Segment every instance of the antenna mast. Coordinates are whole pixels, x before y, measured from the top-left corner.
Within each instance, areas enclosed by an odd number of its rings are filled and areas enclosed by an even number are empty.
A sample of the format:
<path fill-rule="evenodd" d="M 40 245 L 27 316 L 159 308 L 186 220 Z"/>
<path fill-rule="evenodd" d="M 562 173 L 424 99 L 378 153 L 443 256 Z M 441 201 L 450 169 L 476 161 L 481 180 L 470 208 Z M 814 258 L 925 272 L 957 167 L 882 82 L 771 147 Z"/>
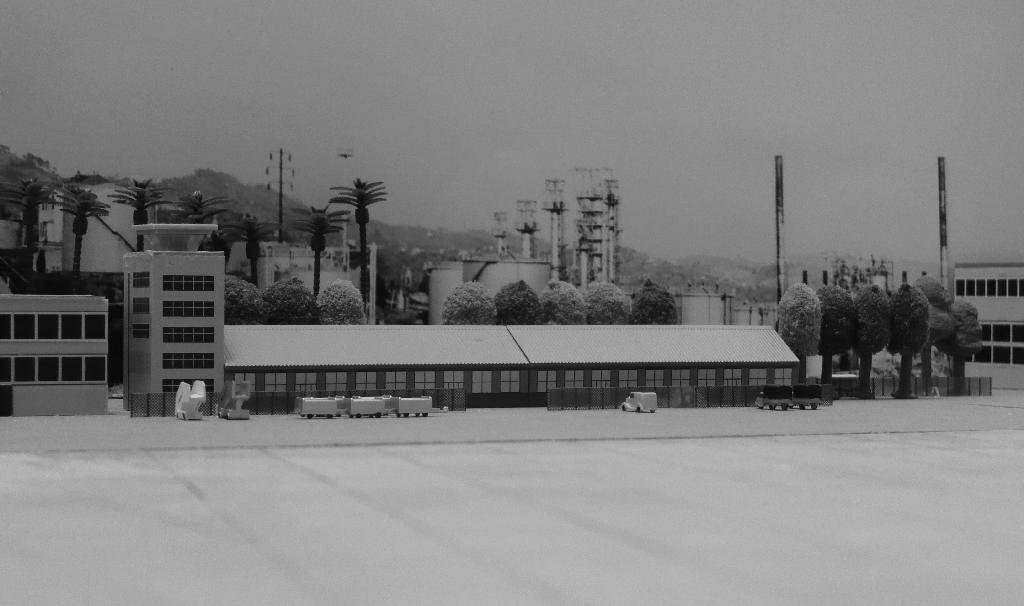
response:
<path fill-rule="evenodd" d="M 280 147 L 276 152 L 277 158 L 277 181 L 278 203 L 278 242 L 284 242 L 283 198 L 283 188 L 286 183 L 289 187 L 289 191 L 293 191 L 293 182 L 295 174 L 294 168 L 290 166 L 292 161 L 292 154 Z M 273 184 L 270 178 L 271 172 L 271 168 L 275 158 L 275 153 L 271 151 L 270 156 L 271 165 L 267 166 L 264 173 L 268 177 L 267 190 L 273 190 Z M 290 171 L 290 177 L 288 181 L 285 180 L 285 170 Z M 286 157 L 289 166 L 286 170 L 285 166 Z"/>

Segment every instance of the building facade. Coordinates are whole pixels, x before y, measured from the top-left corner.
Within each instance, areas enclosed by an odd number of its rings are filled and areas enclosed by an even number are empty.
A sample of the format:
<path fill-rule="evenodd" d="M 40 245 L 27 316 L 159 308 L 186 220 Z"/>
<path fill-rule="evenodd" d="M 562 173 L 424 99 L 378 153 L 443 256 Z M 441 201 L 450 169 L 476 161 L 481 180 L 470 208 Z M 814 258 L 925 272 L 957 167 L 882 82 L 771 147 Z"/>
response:
<path fill-rule="evenodd" d="M 954 274 L 954 297 L 968 301 L 977 308 L 982 331 L 983 348 L 967 362 L 966 371 L 969 376 L 991 376 L 994 388 L 1024 389 L 1024 263 L 995 263 L 956 263 Z"/>
<path fill-rule="evenodd" d="M 107 326 L 108 302 L 104 297 L 69 295 L 0 295 L 0 383 L 11 383 L 12 400 L 9 410 L 0 411 L 0 416 L 7 414 L 14 415 L 105 414 L 107 410 Z"/>

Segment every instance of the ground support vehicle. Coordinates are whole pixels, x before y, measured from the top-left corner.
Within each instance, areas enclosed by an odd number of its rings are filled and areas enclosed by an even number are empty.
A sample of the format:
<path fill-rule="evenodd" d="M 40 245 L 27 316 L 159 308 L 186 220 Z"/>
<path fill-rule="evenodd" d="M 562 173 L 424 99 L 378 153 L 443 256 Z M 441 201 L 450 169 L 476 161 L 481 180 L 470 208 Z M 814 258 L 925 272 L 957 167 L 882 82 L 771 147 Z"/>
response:
<path fill-rule="evenodd" d="M 339 399 L 335 397 L 303 397 L 301 400 L 301 407 L 298 414 L 309 419 L 316 417 L 322 417 L 333 418 L 340 417 L 342 413 L 339 403 Z"/>
<path fill-rule="evenodd" d="M 793 404 L 793 387 L 789 385 L 765 385 L 762 391 L 757 397 L 755 403 L 758 408 L 775 410 L 778 407 L 785 411 Z"/>
<path fill-rule="evenodd" d="M 414 416 L 428 416 L 430 412 L 439 412 L 439 409 L 434 408 L 432 402 L 432 397 L 427 396 L 421 397 L 393 397 L 389 399 L 388 408 L 392 410 L 396 417 L 409 417 L 411 413 Z"/>
<path fill-rule="evenodd" d="M 657 398 L 656 392 L 631 392 L 624 402 L 619 405 L 621 409 L 628 412 L 654 412 L 658 409 Z"/>
<path fill-rule="evenodd" d="M 390 398 L 380 397 L 357 396 L 351 398 L 348 412 L 348 416 L 358 418 L 365 416 L 380 418 L 388 413 L 387 400 Z"/>

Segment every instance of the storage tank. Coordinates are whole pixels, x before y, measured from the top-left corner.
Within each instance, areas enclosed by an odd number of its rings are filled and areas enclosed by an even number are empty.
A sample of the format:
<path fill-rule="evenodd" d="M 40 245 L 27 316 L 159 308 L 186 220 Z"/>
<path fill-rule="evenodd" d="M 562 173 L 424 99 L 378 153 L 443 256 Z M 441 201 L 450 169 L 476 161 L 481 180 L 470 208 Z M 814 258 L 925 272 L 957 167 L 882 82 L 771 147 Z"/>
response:
<path fill-rule="evenodd" d="M 730 321 L 726 313 L 727 297 L 720 293 L 685 292 L 687 293 L 674 293 L 681 324 L 696 325 L 721 325 L 726 324 Z"/>
<path fill-rule="evenodd" d="M 88 230 L 83 239 L 81 255 L 81 272 L 97 272 L 118 273 L 122 271 L 122 260 L 124 255 L 134 250 L 136 232 L 133 223 L 134 208 L 126 204 L 112 202 L 112 196 L 116 190 L 116 184 L 100 184 L 86 187 L 96 194 L 98 199 L 110 203 L 109 215 L 102 217 L 89 219 Z M 69 214 L 62 222 L 63 250 L 63 266 L 67 272 L 72 269 L 74 248 L 73 219 Z"/>
<path fill-rule="evenodd" d="M 429 269 L 428 323 L 432 325 L 441 324 L 441 316 L 444 303 L 450 293 L 458 286 L 463 283 L 463 276 L 464 270 L 462 262 L 455 261 L 441 263 Z"/>
<path fill-rule="evenodd" d="M 477 281 L 484 285 L 492 294 L 496 294 L 504 285 L 522 280 L 539 295 L 546 286 L 550 276 L 550 265 L 548 261 L 542 260 L 496 260 L 472 259 L 463 262 L 463 271 L 462 278 L 463 282 Z"/>

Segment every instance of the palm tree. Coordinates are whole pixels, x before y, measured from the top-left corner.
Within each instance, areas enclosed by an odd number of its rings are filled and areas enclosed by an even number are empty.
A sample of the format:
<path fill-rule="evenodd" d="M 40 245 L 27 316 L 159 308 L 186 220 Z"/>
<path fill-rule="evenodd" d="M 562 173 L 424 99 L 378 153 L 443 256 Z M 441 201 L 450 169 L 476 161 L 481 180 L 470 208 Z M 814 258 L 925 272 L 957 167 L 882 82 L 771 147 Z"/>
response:
<path fill-rule="evenodd" d="M 278 225 L 273 223 L 261 222 L 258 218 L 247 214 L 237 221 L 226 224 L 222 230 L 226 239 L 230 241 L 246 241 L 246 256 L 250 261 L 251 281 L 257 287 L 257 261 L 260 256 L 260 242 L 272 240 L 275 236 Z"/>
<path fill-rule="evenodd" d="M 73 233 L 75 237 L 73 257 L 73 274 L 76 279 L 80 277 L 81 263 L 82 240 L 88 229 L 88 218 L 93 217 L 101 217 L 109 214 L 110 203 L 98 200 L 96 195 L 92 192 L 75 185 L 67 185 L 58 193 L 58 203 L 62 212 L 69 214 L 73 217 Z"/>
<path fill-rule="evenodd" d="M 35 256 L 38 250 L 38 235 L 39 209 L 43 204 L 52 200 L 52 190 L 46 183 L 40 182 L 37 177 L 29 179 L 20 179 L 17 184 L 5 184 L 0 191 L 0 202 L 18 207 L 21 211 L 21 223 L 26 248 Z M 37 270 L 41 274 L 45 269 L 45 261 L 38 259 Z"/>
<path fill-rule="evenodd" d="M 339 191 L 340 195 L 330 200 L 328 204 L 338 203 L 355 207 L 355 219 L 359 229 L 360 263 L 360 288 L 365 306 L 369 302 L 370 278 L 369 274 L 366 226 L 369 221 L 369 214 L 368 207 L 373 204 L 385 201 L 387 193 L 382 182 L 367 183 L 359 179 L 354 179 L 352 187 L 332 187 L 331 191 Z"/>
<path fill-rule="evenodd" d="M 203 224 L 211 222 L 224 213 L 230 212 L 223 205 L 228 204 L 229 200 L 221 196 L 207 197 L 200 191 L 196 190 L 190 194 L 179 197 L 178 201 L 174 205 L 174 217 L 177 222 L 191 224 Z M 225 238 L 219 229 L 210 234 L 209 241 L 204 240 L 200 246 L 200 250 L 209 250 L 220 251 L 224 253 L 226 264 L 230 251 L 230 244 Z"/>
<path fill-rule="evenodd" d="M 304 209 L 296 211 L 306 216 L 300 220 L 295 222 L 294 227 L 298 230 L 310 235 L 309 247 L 314 251 L 314 273 L 313 294 L 314 298 L 318 295 L 320 283 L 320 255 L 326 247 L 326 238 L 328 234 L 340 232 L 348 218 L 349 211 L 327 212 L 327 207 L 320 209 L 311 206 L 308 210 Z"/>
<path fill-rule="evenodd" d="M 134 208 L 133 219 L 133 225 L 142 225 L 149 222 L 148 214 L 149 209 L 168 204 L 170 202 L 162 199 L 167 189 L 152 185 L 152 179 L 140 180 L 133 180 L 131 186 L 117 189 L 112 198 Z M 143 236 L 140 232 L 137 237 L 136 251 L 142 251 L 144 245 Z"/>

